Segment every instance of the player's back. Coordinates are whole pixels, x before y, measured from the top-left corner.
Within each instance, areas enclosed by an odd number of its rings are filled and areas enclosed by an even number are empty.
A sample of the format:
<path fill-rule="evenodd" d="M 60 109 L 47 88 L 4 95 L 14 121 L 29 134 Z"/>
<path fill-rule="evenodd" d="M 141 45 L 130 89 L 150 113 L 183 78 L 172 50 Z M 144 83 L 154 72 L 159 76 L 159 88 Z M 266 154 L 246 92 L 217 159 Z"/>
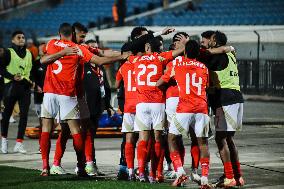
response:
<path fill-rule="evenodd" d="M 54 62 L 50 64 L 48 64 L 46 75 L 44 88 L 44 92 L 48 92 L 58 94 L 66 95 L 70 96 L 74 96 L 76 95 L 76 91 L 74 90 L 77 77 L 77 69 L 79 62 L 82 58 L 85 60 L 87 59 L 83 57 L 87 54 L 85 53 L 82 54 L 82 56 L 78 54 L 74 55 L 64 56 Z M 47 52 L 47 54 L 54 54 L 63 50 L 64 48 L 77 46 L 78 45 L 72 42 L 73 41 L 61 40 L 54 39 L 50 41 L 49 41 L 46 48 Z M 78 47 L 82 52 L 82 48 L 78 46 Z M 88 57 L 90 59 L 91 55 L 90 53 Z"/>
<path fill-rule="evenodd" d="M 179 90 L 179 103 L 177 108 L 177 112 L 188 113 L 208 113 L 207 102 L 206 90 L 208 81 L 208 70 L 204 64 L 200 62 L 196 61 L 196 59 L 190 59 L 180 56 L 175 59 L 173 63 L 174 67 L 175 78 L 177 82 Z"/>
<path fill-rule="evenodd" d="M 125 98 L 126 100 L 131 99 L 136 99 L 136 84 L 135 79 L 134 64 L 133 64 L 128 61 L 126 61 L 121 67 L 119 70 L 119 71 L 121 74 L 124 82 L 125 92 Z"/>
<path fill-rule="evenodd" d="M 144 55 L 136 58 L 136 61 L 134 61 L 135 65 L 136 83 L 137 93 L 138 103 L 140 102 L 153 103 L 163 103 L 165 102 L 165 98 L 163 93 L 157 86 L 156 88 L 156 83 L 163 74 L 163 70 L 165 65 L 163 61 L 161 61 L 161 57 L 165 56 L 161 53 L 162 54 L 155 53 Z"/>
<path fill-rule="evenodd" d="M 122 78 L 124 83 L 125 100 L 124 111 L 127 113 L 135 113 L 136 111 L 137 97 L 136 88 L 135 75 L 134 68 L 134 64 L 128 61 L 127 61 L 120 67 L 119 71 L 118 71 Z"/>

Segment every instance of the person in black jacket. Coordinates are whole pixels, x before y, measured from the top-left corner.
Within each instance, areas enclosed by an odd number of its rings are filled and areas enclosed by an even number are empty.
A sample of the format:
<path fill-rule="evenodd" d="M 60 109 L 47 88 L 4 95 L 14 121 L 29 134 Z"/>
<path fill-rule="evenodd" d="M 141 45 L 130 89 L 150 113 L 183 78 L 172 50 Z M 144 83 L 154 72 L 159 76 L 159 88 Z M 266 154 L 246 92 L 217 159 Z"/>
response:
<path fill-rule="evenodd" d="M 14 152 L 26 153 L 23 144 L 24 135 L 27 124 L 28 114 L 30 103 L 31 91 L 30 89 L 35 86 L 32 76 L 33 61 L 32 55 L 28 49 L 26 49 L 25 40 L 25 34 L 21 31 L 15 31 L 12 35 L 12 47 L 4 50 L 0 67 L 0 73 L 4 78 L 5 87 L 4 88 L 4 97 L 3 99 L 5 108 L 3 114 L 3 118 L 1 121 L 2 148 L 1 149 L 3 153 L 8 153 L 8 144 L 7 137 L 8 133 L 9 121 L 11 115 L 15 104 L 18 100 L 20 111 L 20 119 L 18 127 L 18 133 L 15 147 L 14 148 Z"/>

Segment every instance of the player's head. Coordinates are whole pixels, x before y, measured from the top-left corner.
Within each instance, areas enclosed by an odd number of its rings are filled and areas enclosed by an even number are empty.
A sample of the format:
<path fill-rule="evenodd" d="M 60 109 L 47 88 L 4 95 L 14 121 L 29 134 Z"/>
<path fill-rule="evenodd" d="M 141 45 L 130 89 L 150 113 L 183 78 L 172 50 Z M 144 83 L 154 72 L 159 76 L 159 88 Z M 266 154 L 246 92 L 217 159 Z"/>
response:
<path fill-rule="evenodd" d="M 223 32 L 217 31 L 211 36 L 210 43 L 210 47 L 218 47 L 223 46 L 227 44 L 227 37 Z"/>
<path fill-rule="evenodd" d="M 73 30 L 72 26 L 68 23 L 62 23 L 59 28 L 59 35 L 61 39 L 72 40 L 72 34 Z"/>
<path fill-rule="evenodd" d="M 16 45 L 17 46 L 24 47 L 25 45 L 26 40 L 25 42 L 25 36 L 23 32 L 19 30 L 12 33 L 12 38 L 11 40 L 12 44 Z"/>
<path fill-rule="evenodd" d="M 87 36 L 88 31 L 87 27 L 86 27 L 82 24 L 78 22 L 76 22 L 71 26 L 73 27 L 74 35 L 74 39 L 76 43 L 80 44 L 85 42 L 86 34 Z"/>
<path fill-rule="evenodd" d="M 135 27 L 131 32 L 131 37 L 130 35 L 131 40 L 134 40 L 138 38 L 143 35 L 147 34 L 148 32 L 148 31 L 145 27 L 141 26 L 137 26 L 139 27 Z"/>
<path fill-rule="evenodd" d="M 126 44 L 125 42 L 121 48 L 121 54 L 123 54 L 125 52 L 132 52 L 132 50 L 130 45 L 127 41 Z"/>
<path fill-rule="evenodd" d="M 200 50 L 200 46 L 197 41 L 193 40 L 190 40 L 186 43 L 185 48 L 185 54 L 187 58 L 194 59 L 198 57 L 199 55 Z"/>
<path fill-rule="evenodd" d="M 87 41 L 86 40 L 85 44 L 93 48 L 98 48 L 99 47 L 97 41 L 92 39 L 91 39 Z"/>
<path fill-rule="evenodd" d="M 146 42 L 145 47 L 145 53 L 147 54 L 155 52 L 161 52 L 162 45 L 162 41 L 158 38 L 157 37 L 153 37 L 151 38 Z"/>
<path fill-rule="evenodd" d="M 179 36 L 181 35 L 187 38 L 189 38 L 189 35 L 185 32 L 178 32 L 174 35 L 173 39 L 174 49 L 178 49 L 177 48 L 180 42 L 179 39 L 178 35 Z"/>
<path fill-rule="evenodd" d="M 202 47 L 207 49 L 209 48 L 209 44 L 211 36 L 215 33 L 214 31 L 210 30 L 206 31 L 201 34 L 202 39 L 201 37 L 201 45 Z"/>

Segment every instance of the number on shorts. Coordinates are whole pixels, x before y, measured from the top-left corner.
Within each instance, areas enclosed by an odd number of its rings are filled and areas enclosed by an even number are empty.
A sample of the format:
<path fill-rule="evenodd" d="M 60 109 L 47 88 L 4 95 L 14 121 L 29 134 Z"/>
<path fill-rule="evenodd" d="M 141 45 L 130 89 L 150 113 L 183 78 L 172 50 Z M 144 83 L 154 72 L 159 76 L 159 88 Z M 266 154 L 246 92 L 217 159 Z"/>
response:
<path fill-rule="evenodd" d="M 197 93 L 200 97 L 201 93 L 202 86 L 202 78 L 200 77 L 197 79 L 199 80 L 197 84 L 196 79 L 196 73 L 194 73 L 192 74 L 192 78 L 191 80 L 190 73 L 187 73 L 186 76 L 186 94 L 190 94 L 190 82 L 192 79 L 192 86 L 197 87 L 198 91 Z"/>
<path fill-rule="evenodd" d="M 146 84 L 148 86 L 155 86 L 156 84 L 156 82 L 151 82 L 151 77 L 157 74 L 157 66 L 153 64 L 149 64 L 147 67 L 143 64 L 141 64 L 137 67 L 142 69 L 137 75 L 137 79 L 138 85 L 144 85 Z M 152 71 L 148 73 L 147 78 L 145 83 L 145 81 L 141 81 L 141 78 L 140 77 L 145 74 L 147 69 L 152 69 Z"/>

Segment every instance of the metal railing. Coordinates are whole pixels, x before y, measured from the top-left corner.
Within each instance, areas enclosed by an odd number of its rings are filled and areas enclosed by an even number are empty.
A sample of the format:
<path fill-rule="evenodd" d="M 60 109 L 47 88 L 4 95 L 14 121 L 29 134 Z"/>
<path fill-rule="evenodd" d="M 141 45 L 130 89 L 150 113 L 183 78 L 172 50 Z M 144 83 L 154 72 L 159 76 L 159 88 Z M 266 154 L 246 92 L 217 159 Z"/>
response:
<path fill-rule="evenodd" d="M 284 96 L 284 60 L 267 60 L 262 64 L 258 65 L 257 60 L 238 60 L 238 65 L 240 80 L 240 85 L 243 93 L 248 94 L 259 94 L 263 95 L 264 94 L 274 96 Z M 257 70 L 260 70 L 258 75 Z"/>

